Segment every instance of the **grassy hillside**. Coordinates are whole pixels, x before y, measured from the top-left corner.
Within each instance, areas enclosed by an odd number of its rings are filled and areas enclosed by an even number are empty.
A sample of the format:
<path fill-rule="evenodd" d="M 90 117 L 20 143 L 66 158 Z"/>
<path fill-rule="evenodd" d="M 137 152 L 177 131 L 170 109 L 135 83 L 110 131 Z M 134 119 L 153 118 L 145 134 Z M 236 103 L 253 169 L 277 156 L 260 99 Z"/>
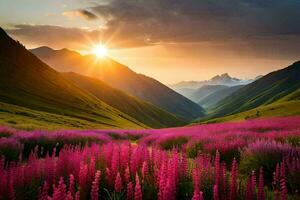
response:
<path fill-rule="evenodd" d="M 295 91 L 278 100 L 277 102 L 283 102 L 296 100 L 300 100 L 300 88 Z"/>
<path fill-rule="evenodd" d="M 208 110 L 210 109 L 220 101 L 225 98 L 227 97 L 239 89 L 245 86 L 243 85 L 239 85 L 237 86 L 233 86 L 224 88 L 216 91 L 211 94 L 210 94 L 204 98 L 200 101 L 198 103 L 199 105 Z"/>
<path fill-rule="evenodd" d="M 49 130 L 60 129 L 99 129 L 108 128 L 106 129 L 112 128 L 112 126 L 99 123 L 95 120 L 95 121 L 88 120 L 62 115 L 39 111 L 23 107 L 5 103 L 0 102 L 0 124 L 3 125 L 20 129 L 30 130 L 39 129 L 45 129 Z"/>
<path fill-rule="evenodd" d="M 200 101 L 209 95 L 213 93 L 223 89 L 228 88 L 228 86 L 222 85 L 204 85 L 198 89 L 190 96 L 188 97 L 195 102 L 199 102 Z"/>
<path fill-rule="evenodd" d="M 204 115 L 204 111 L 200 106 L 156 80 L 141 74 L 139 74 L 133 71 L 126 66 L 115 61 L 110 58 L 100 59 L 96 60 L 95 56 L 89 55 L 83 56 L 73 51 L 70 51 L 66 49 L 59 50 L 55 50 L 45 47 L 30 50 L 42 60 L 59 71 L 64 72 L 74 72 L 100 79 L 112 87 L 123 91 L 131 95 L 139 98 L 180 117 L 192 120 L 193 119 L 200 117 Z"/>
<path fill-rule="evenodd" d="M 186 123 L 174 115 L 167 112 L 147 102 L 140 100 L 136 97 L 130 96 L 123 92 L 119 90 L 113 88 L 101 81 L 97 79 L 81 75 L 74 73 L 63 73 L 64 77 L 74 82 L 80 87 L 85 90 L 86 90 L 104 102 L 131 116 L 141 122 L 151 127 L 156 128 L 168 127 L 175 126 L 183 125 Z"/>
<path fill-rule="evenodd" d="M 285 116 L 300 115 L 300 87 L 299 89 L 295 91 L 288 95 L 287 95 L 271 104 L 257 107 L 248 111 L 243 112 L 227 116 L 208 120 L 202 120 L 202 123 L 214 123 L 230 121 L 242 121 L 244 120 L 260 118 Z"/>
<path fill-rule="evenodd" d="M 238 90 L 228 97 L 219 102 L 213 111 L 208 118 L 214 118 L 239 113 L 245 111 L 250 110 L 259 106 L 266 105 L 270 104 L 291 93 L 297 90 L 300 86 L 300 80 L 299 76 L 300 72 L 300 61 L 299 61 L 286 68 L 273 72 L 259 79 L 252 83 L 245 86 Z"/>
<path fill-rule="evenodd" d="M 290 101 L 286 102 L 278 102 L 274 103 L 264 106 L 260 106 L 254 109 L 247 111 L 224 117 L 216 118 L 208 120 L 200 121 L 200 123 L 215 123 L 231 121 L 242 121 L 252 119 L 261 118 L 272 117 L 289 116 L 296 115 L 300 115 L 300 101 Z"/>
<path fill-rule="evenodd" d="M 140 128 L 146 126 L 129 116 L 106 104 L 87 92 L 81 89 L 71 82 L 67 80 L 59 73 L 48 66 L 28 51 L 20 44 L 12 39 L 1 29 L 0 30 L 0 102 L 22 106 L 30 109 L 81 119 L 102 125 L 104 128 L 109 127 Z"/>

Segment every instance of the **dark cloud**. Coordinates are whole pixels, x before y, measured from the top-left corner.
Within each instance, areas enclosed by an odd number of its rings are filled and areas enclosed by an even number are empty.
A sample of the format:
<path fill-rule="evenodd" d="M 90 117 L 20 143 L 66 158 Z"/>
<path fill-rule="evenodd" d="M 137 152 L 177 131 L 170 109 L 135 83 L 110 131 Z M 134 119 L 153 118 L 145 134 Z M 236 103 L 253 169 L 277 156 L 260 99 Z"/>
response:
<path fill-rule="evenodd" d="M 106 4 L 103 4 L 89 8 L 107 21 L 107 33 L 112 34 L 116 31 L 130 39 L 139 41 L 142 38 L 150 43 L 176 42 L 199 42 L 213 40 L 236 39 L 246 39 L 250 37 L 271 37 L 275 35 L 300 35 L 300 1 L 298 0 L 235 0 L 183 0 L 113 0 Z"/>
<path fill-rule="evenodd" d="M 77 48 L 82 47 L 82 45 L 87 43 L 87 41 L 92 40 L 98 38 L 98 35 L 101 34 L 101 31 L 89 31 L 85 29 L 75 28 L 68 28 L 59 26 L 45 25 L 29 25 L 24 24 L 20 25 L 15 25 L 13 29 L 7 29 L 8 33 L 12 35 L 19 40 L 26 43 L 27 42 L 31 44 L 38 45 L 47 45 L 56 48 L 68 47 L 71 48 Z"/>
<path fill-rule="evenodd" d="M 94 20 L 98 18 L 97 15 L 96 15 L 93 13 L 87 10 L 83 9 L 80 10 L 68 11 L 67 11 L 62 14 L 65 16 L 70 17 L 74 17 L 78 16 L 88 20 Z"/>
<path fill-rule="evenodd" d="M 14 25 L 13 28 L 6 30 L 10 35 L 26 44 L 27 43 L 37 46 L 41 45 L 45 45 L 50 46 L 54 48 L 63 48 L 80 49 L 91 48 L 88 45 L 94 44 L 100 42 L 105 42 L 111 48 L 120 48 L 133 47 L 144 46 L 148 45 L 144 40 L 136 41 L 128 40 L 122 37 L 112 39 L 112 35 L 106 34 L 106 30 L 102 29 L 96 30 L 91 30 L 79 28 L 71 28 L 59 26 L 47 25 L 38 25 L 20 24 L 18 25 Z M 113 42 L 108 42 L 110 40 Z"/>
<path fill-rule="evenodd" d="M 84 17 L 85 19 L 92 20 L 99 18 L 96 16 L 98 15 L 96 15 L 91 12 L 87 10 L 82 9 L 82 10 L 77 11 L 82 15 L 80 16 Z"/>
<path fill-rule="evenodd" d="M 123 48 L 145 46 L 160 44 L 194 44 L 208 42 L 212 48 L 220 48 L 232 50 L 241 54 L 264 55 L 268 52 L 268 56 L 277 55 L 281 54 L 286 57 L 299 55 L 300 21 L 300 0 L 294 0 L 186 0 L 110 0 L 105 3 L 99 4 L 92 7 L 84 8 L 80 11 L 80 15 L 84 15 L 87 19 L 98 18 L 105 21 L 105 28 L 99 30 L 89 31 L 85 29 L 73 28 L 68 28 L 56 26 L 26 25 L 16 25 L 15 29 L 10 31 L 10 33 L 24 39 L 35 42 L 39 44 L 64 47 L 74 48 L 88 40 L 96 41 L 100 38 L 109 42 L 111 47 Z M 225 43 L 226 45 L 217 46 L 221 43 Z"/>

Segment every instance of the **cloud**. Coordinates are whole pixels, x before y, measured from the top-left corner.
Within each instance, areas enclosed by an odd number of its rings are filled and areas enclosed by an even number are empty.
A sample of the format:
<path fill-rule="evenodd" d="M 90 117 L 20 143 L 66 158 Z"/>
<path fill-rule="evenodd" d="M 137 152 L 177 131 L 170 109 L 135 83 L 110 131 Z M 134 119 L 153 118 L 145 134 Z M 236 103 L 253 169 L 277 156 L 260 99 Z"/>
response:
<path fill-rule="evenodd" d="M 220 40 L 245 39 L 259 37 L 269 37 L 281 35 L 300 35 L 300 1 L 296 0 L 227 0 L 223 1 L 217 0 L 206 0 L 202 1 L 196 0 L 153 0 L 149 1 L 143 0 L 113 0 L 108 3 L 90 7 L 89 9 L 106 20 L 108 33 L 113 33 L 117 31 L 133 40 L 144 38 L 143 39 L 152 43 L 165 43 L 198 42 Z"/>
<path fill-rule="evenodd" d="M 79 17 L 83 18 L 87 20 L 94 20 L 98 18 L 95 14 L 87 10 L 83 9 L 79 10 L 76 10 L 63 12 L 62 15 L 70 18 Z"/>
<path fill-rule="evenodd" d="M 81 48 L 85 45 L 90 41 L 95 41 L 101 33 L 101 31 L 97 30 L 92 30 L 92 31 L 84 29 L 78 28 L 69 28 L 60 26 L 44 25 L 37 25 L 19 24 L 21 25 L 16 25 L 11 29 L 7 29 L 7 32 L 17 39 L 25 43 L 29 43 L 33 46 L 45 45 L 50 46 L 54 48 L 61 48 L 65 47 L 72 48 Z"/>
<path fill-rule="evenodd" d="M 10 29 L 5 30 L 16 39 L 21 41 L 26 44 L 30 44 L 30 46 L 40 46 L 44 45 L 53 47 L 54 48 L 58 48 L 85 49 L 90 48 L 89 44 L 90 45 L 101 42 L 107 43 L 110 48 L 123 48 L 134 47 L 147 46 L 146 42 L 142 40 L 129 40 L 123 37 L 114 37 L 114 35 L 108 34 L 106 29 L 98 29 L 72 28 L 60 26 L 48 25 L 39 25 L 21 24 L 16 25 L 12 25 Z"/>
<path fill-rule="evenodd" d="M 231 50 L 239 54 L 264 55 L 268 52 L 268 57 L 275 57 L 282 53 L 282 57 L 297 56 L 299 51 L 300 25 L 300 0 L 226 0 L 222 1 L 218 0 L 119 0 L 108 0 L 104 3 L 93 4 L 94 6 L 82 8 L 82 10 L 73 11 L 65 14 L 71 16 L 85 16 L 86 19 L 91 19 L 96 17 L 100 20 L 104 20 L 105 24 L 105 28 L 94 30 L 89 30 L 77 28 L 69 28 L 57 26 L 37 25 L 16 25 L 10 33 L 20 38 L 33 42 L 37 44 L 63 47 L 74 48 L 87 43 L 87 41 L 96 41 L 100 39 L 108 42 L 110 47 L 125 48 L 147 46 L 160 44 L 165 45 L 195 44 L 208 43 L 211 48 L 221 48 Z"/>

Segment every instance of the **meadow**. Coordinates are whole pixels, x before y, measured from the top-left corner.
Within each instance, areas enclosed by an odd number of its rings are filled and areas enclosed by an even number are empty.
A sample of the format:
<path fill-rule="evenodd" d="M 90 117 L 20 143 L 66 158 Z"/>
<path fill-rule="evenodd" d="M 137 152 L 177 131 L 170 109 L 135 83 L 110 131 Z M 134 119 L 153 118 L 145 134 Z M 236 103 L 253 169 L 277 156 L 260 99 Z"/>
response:
<path fill-rule="evenodd" d="M 139 200 L 143 199 L 176 200 L 200 200 L 205 199 L 224 200 L 255 199 L 259 200 L 270 199 L 284 200 L 289 199 L 300 199 L 300 117 L 286 117 L 251 120 L 238 122 L 198 125 L 178 128 L 134 130 L 70 130 L 48 131 L 39 130 L 29 131 L 21 130 L 5 127 L 0 127 L 0 199 L 37 199 L 41 200 L 104 199 L 116 199 Z"/>

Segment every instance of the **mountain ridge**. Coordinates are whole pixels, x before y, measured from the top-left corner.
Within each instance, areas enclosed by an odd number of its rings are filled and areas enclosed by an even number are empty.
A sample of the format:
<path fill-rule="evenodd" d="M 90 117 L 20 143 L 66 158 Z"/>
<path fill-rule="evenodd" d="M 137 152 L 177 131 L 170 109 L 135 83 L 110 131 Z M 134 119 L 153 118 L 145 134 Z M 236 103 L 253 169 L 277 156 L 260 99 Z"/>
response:
<path fill-rule="evenodd" d="M 95 123 L 103 124 L 103 128 L 122 128 L 126 127 L 131 128 L 142 128 L 147 126 L 101 101 L 91 94 L 84 91 L 74 84 L 66 79 L 59 73 L 44 63 L 31 53 L 22 45 L 8 36 L 4 30 L 0 28 L 0 101 L 4 103 L 12 104 L 40 111 L 73 117 Z"/>
<path fill-rule="evenodd" d="M 100 79 L 112 87 L 123 91 L 130 95 L 135 96 L 165 110 L 182 118 L 190 120 L 204 116 L 204 111 L 200 106 L 156 80 L 143 74 L 139 74 L 133 71 L 128 67 L 117 62 L 109 58 L 95 60 L 95 56 L 87 55 L 83 56 L 79 54 L 71 59 L 66 56 L 61 54 L 60 50 L 53 50 L 51 55 L 46 56 L 38 53 L 38 49 L 33 49 L 32 52 L 45 62 L 59 71 L 66 72 L 75 72 L 84 75 Z"/>
<path fill-rule="evenodd" d="M 245 86 L 243 85 L 236 85 L 238 86 L 234 86 L 228 87 L 215 91 L 212 93 L 203 98 L 199 101 L 197 103 L 203 107 L 210 110 L 210 109 L 220 101 L 225 98 L 229 96 L 234 92 L 243 87 Z"/>
<path fill-rule="evenodd" d="M 213 94 L 213 93 L 218 91 L 229 87 L 230 86 L 222 85 L 204 85 L 202 86 L 191 94 L 189 97 L 189 98 L 195 102 L 199 102 L 200 101 L 204 98 L 211 94 Z"/>
<path fill-rule="evenodd" d="M 137 97 L 130 96 L 123 92 L 119 90 L 115 89 L 98 79 L 74 73 L 75 72 L 66 72 L 62 74 L 66 78 L 72 81 L 76 84 L 81 88 L 89 92 L 101 100 L 115 108 L 138 120 L 143 123 L 153 128 L 173 127 L 187 124 L 183 120 L 179 119 L 175 116 L 149 103 L 136 98 Z"/>
<path fill-rule="evenodd" d="M 241 79 L 233 77 L 231 77 L 228 73 L 224 73 L 222 74 L 213 76 L 213 77 L 207 80 L 199 81 L 182 81 L 178 83 L 174 84 L 171 84 L 170 87 L 176 90 L 184 88 L 194 89 L 198 89 L 204 85 L 223 85 L 227 86 L 244 85 L 253 82 L 253 81 L 258 79 L 260 76 L 255 77 L 257 78 L 251 79 Z"/>
<path fill-rule="evenodd" d="M 234 92 L 233 94 L 219 102 L 210 116 L 211 118 L 229 115 L 249 110 L 262 105 L 267 105 L 274 102 L 279 99 L 295 91 L 300 88 L 300 81 L 299 77 L 300 71 L 300 61 L 297 61 L 289 66 L 279 70 L 274 71 L 251 83 Z"/>

